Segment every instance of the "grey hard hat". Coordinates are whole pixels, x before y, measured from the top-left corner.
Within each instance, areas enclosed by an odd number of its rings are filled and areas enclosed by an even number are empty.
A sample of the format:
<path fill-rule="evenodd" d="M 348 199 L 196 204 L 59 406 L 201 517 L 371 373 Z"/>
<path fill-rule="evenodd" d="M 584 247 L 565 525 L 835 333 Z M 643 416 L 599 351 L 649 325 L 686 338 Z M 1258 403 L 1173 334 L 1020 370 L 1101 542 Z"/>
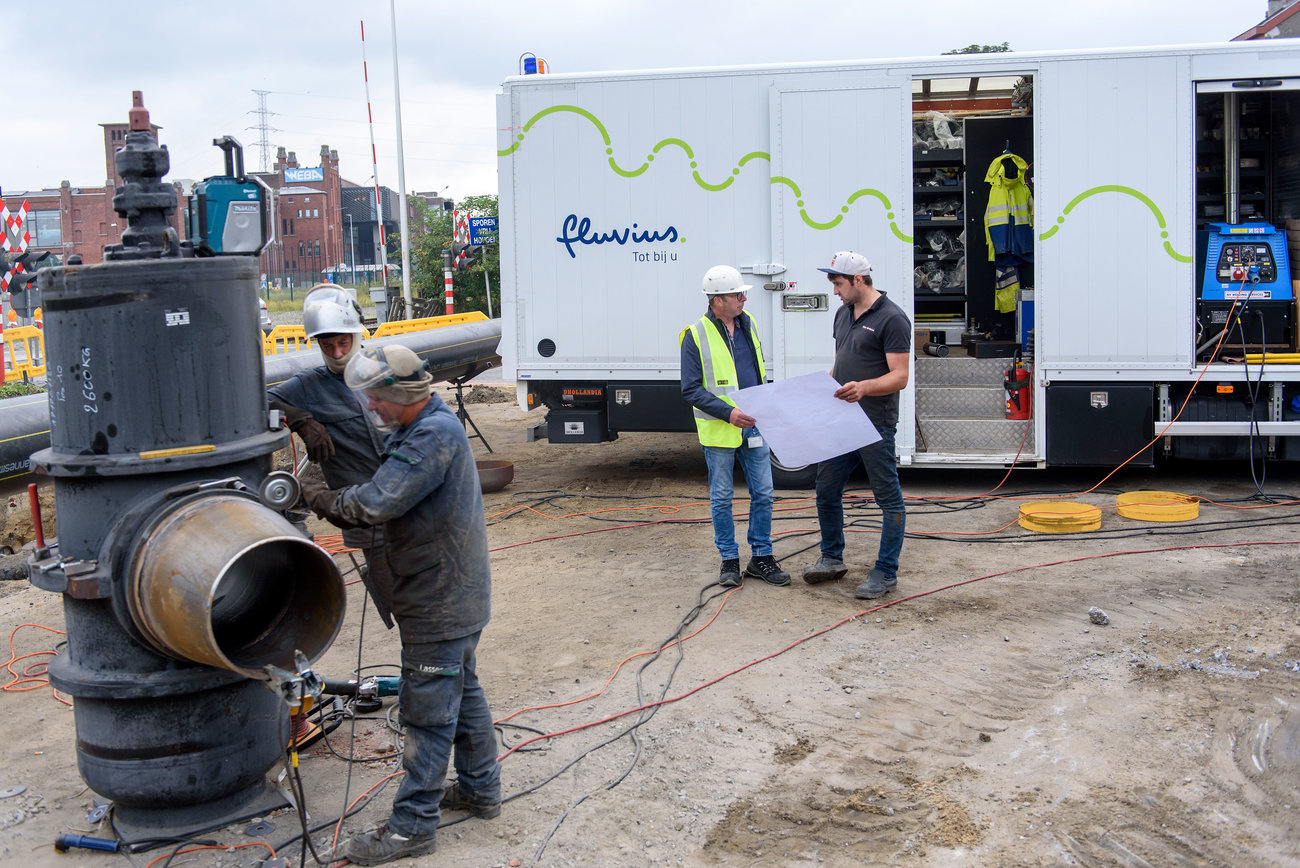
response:
<path fill-rule="evenodd" d="M 352 390 L 366 392 L 378 398 L 401 404 L 411 404 L 428 397 L 432 379 L 423 360 L 409 348 L 398 344 L 391 344 L 383 347 L 364 349 L 349 361 L 344 372 L 345 384 Z"/>

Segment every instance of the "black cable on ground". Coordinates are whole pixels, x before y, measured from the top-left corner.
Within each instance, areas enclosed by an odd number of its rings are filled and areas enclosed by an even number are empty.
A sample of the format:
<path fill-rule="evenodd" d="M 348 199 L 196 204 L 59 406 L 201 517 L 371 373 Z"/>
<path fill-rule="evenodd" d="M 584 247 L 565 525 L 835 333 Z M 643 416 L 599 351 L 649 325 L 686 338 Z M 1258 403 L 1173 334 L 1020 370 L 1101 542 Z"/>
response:
<path fill-rule="evenodd" d="M 341 816 L 327 820 L 310 827 L 309 833 L 313 834 L 338 823 L 342 820 L 352 816 L 364 809 L 387 787 L 387 781 L 366 798 Z M 273 848 L 278 854 L 303 837 L 301 831 Z"/>
<path fill-rule="evenodd" d="M 600 789 L 587 793 L 567 807 L 539 846 L 534 856 L 534 865 L 540 861 L 549 842 L 572 810 L 597 793 L 610 790 L 622 783 L 635 767 L 642 748 L 637 731 L 652 718 L 660 706 L 656 705 L 642 711 L 634 721 L 619 733 L 583 752 L 553 774 L 539 783 L 510 797 L 516 798 L 538 790 L 593 753 L 628 735 L 632 736 L 635 748 L 628 765 L 621 774 Z M 708 603 L 728 592 L 723 590 L 705 598 L 705 593 L 711 588 L 720 587 L 715 581 L 700 589 L 698 602 L 681 620 L 671 636 L 646 660 L 638 670 L 636 680 L 638 705 L 645 705 L 642 678 L 647 668 L 659 659 L 667 647 L 675 646 L 677 655 L 665 680 L 659 698 L 660 702 L 666 695 L 678 668 L 684 657 L 681 638 L 687 627 L 695 621 Z"/>
<path fill-rule="evenodd" d="M 296 753 L 287 745 L 285 751 L 285 758 L 287 774 L 286 778 L 295 803 L 293 807 L 302 831 L 300 836 L 305 843 L 300 852 L 300 868 L 304 868 L 306 861 L 306 855 L 309 849 L 313 859 L 317 865 L 327 865 L 331 863 L 322 860 L 308 831 L 304 789 L 296 760 Z"/>
<path fill-rule="evenodd" d="M 1252 479 L 1258 495 L 1263 495 L 1263 486 L 1267 473 L 1267 454 L 1261 454 L 1260 471 L 1257 476 L 1255 464 L 1255 446 L 1260 435 L 1258 425 L 1259 398 L 1262 388 L 1265 360 L 1267 356 L 1266 341 L 1266 328 L 1263 311 L 1256 310 L 1260 328 L 1260 359 L 1258 376 L 1253 386 L 1251 385 L 1249 363 L 1245 360 L 1246 352 L 1245 324 L 1237 320 L 1241 331 L 1244 377 L 1249 403 L 1250 416 L 1247 443 L 1247 459 Z"/>

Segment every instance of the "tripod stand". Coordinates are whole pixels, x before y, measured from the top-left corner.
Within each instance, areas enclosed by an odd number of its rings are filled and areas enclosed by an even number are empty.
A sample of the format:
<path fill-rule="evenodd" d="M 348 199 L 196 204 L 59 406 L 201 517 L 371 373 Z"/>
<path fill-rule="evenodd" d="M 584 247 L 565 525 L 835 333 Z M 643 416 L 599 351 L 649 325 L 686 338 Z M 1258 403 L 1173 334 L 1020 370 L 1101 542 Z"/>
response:
<path fill-rule="evenodd" d="M 478 438 L 489 453 L 494 451 L 474 422 L 464 404 L 463 389 L 466 382 L 482 371 L 474 371 L 466 376 L 454 378 L 449 381 L 455 388 L 456 396 L 456 415 L 466 427 L 468 438 L 471 439 Z M 468 433 L 472 428 L 473 434 Z"/>

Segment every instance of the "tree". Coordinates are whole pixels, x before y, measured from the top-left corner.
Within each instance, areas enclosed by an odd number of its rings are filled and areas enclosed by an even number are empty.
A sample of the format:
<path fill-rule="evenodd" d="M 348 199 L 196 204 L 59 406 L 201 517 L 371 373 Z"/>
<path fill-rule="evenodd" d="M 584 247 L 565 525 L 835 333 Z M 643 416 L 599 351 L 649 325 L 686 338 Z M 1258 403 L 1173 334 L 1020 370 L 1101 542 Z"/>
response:
<path fill-rule="evenodd" d="M 1009 52 L 1012 50 L 1009 46 L 1008 42 L 1005 41 L 998 45 L 982 45 L 973 43 L 967 46 L 943 52 L 944 55 L 974 54 L 985 53 L 994 53 Z"/>
<path fill-rule="evenodd" d="M 444 273 L 442 251 L 451 249 L 453 236 L 452 213 L 430 208 L 425 200 L 415 197 L 407 200 L 412 203 L 415 215 L 407 227 L 411 237 L 412 291 L 422 297 L 440 299 L 445 296 Z M 493 299 L 492 312 L 499 316 L 499 282 L 500 278 L 499 245 L 484 245 L 468 264 L 453 274 L 453 293 L 456 312 L 487 311 L 484 268 L 492 283 Z M 496 195 L 473 195 L 458 200 L 457 209 L 473 216 L 498 216 L 498 204 Z"/>

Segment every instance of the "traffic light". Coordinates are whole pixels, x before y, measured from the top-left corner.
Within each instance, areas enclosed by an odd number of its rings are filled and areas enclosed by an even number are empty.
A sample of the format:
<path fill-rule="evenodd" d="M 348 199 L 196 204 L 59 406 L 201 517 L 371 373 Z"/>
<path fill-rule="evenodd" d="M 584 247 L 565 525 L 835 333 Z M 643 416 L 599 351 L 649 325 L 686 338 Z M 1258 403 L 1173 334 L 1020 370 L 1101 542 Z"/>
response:
<path fill-rule="evenodd" d="M 458 270 L 462 270 L 467 269 L 472 262 L 482 251 L 482 245 L 469 245 L 457 242 L 452 244 L 452 257 L 453 267 Z"/>
<path fill-rule="evenodd" d="M 38 254 L 30 250 L 18 254 L 12 253 L 0 254 L 0 277 L 5 277 L 4 286 L 10 293 L 11 307 L 24 317 L 31 317 L 35 309 L 40 306 L 39 292 L 34 285 L 41 262 L 50 256 L 50 251 L 44 251 Z"/>

